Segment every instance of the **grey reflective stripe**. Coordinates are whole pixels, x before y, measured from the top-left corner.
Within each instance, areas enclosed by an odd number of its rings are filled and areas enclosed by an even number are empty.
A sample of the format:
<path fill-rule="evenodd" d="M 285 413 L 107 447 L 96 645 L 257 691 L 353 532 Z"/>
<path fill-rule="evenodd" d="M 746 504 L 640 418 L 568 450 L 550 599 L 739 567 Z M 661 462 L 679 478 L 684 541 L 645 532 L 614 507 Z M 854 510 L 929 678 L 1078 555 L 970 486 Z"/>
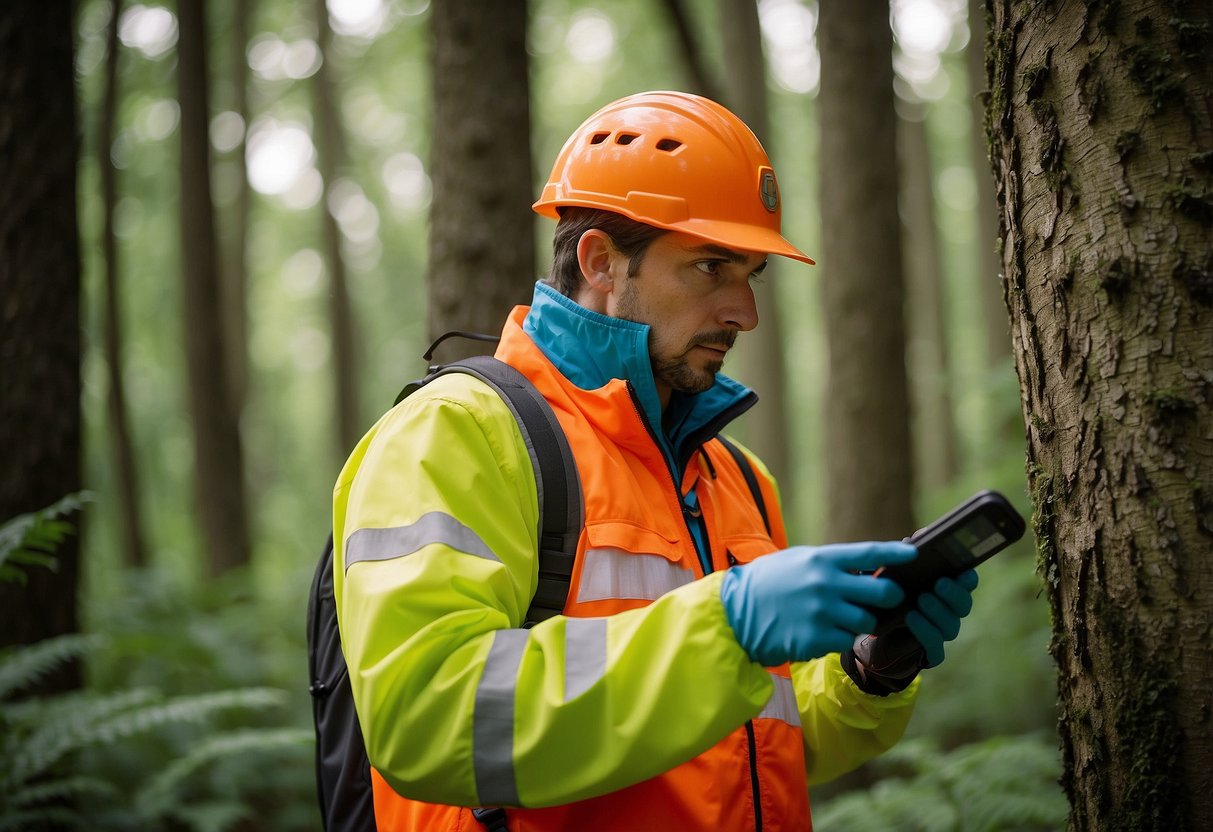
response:
<path fill-rule="evenodd" d="M 683 568 L 663 556 L 652 554 L 636 554 L 613 548 L 586 549 L 576 600 L 582 602 L 611 599 L 628 599 L 655 600 L 670 591 L 693 581 L 695 576 L 690 569 Z"/>
<path fill-rule="evenodd" d="M 528 630 L 510 629 L 496 631 L 475 696 L 473 722 L 473 761 L 479 802 L 483 805 L 519 805 L 514 769 L 513 750 L 516 680 L 528 636 Z"/>
<path fill-rule="evenodd" d="M 772 673 L 771 678 L 774 684 L 774 689 L 771 697 L 757 719 L 776 719 L 797 727 L 801 727 L 801 721 L 792 680 Z"/>
<path fill-rule="evenodd" d="M 569 701 L 583 693 L 604 676 L 606 669 L 606 642 L 607 622 L 606 618 L 565 618 L 565 702 Z"/>
<path fill-rule="evenodd" d="M 500 560 L 487 546 L 477 533 L 452 516 L 441 512 L 429 512 L 410 525 L 387 528 L 364 528 L 354 531 L 346 540 L 344 554 L 344 567 L 346 571 L 354 563 L 362 561 L 382 561 L 409 555 L 430 544 L 441 543 L 468 554 L 493 560 Z"/>

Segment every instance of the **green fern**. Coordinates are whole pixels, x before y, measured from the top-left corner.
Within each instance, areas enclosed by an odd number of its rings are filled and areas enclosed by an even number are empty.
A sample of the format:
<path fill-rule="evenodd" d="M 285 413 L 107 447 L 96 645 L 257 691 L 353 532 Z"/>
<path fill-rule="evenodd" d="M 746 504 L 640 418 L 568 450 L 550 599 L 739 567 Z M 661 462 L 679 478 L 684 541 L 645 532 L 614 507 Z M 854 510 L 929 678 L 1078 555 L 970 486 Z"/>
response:
<path fill-rule="evenodd" d="M 67 495 L 55 503 L 41 510 L 17 516 L 0 525 L 0 582 L 15 582 L 24 585 L 28 579 L 25 567 L 36 566 L 55 570 L 57 562 L 52 553 L 72 530 L 72 524 L 60 519 L 79 510 L 92 497 L 87 491 Z"/>
<path fill-rule="evenodd" d="M 220 735 L 203 742 L 191 750 L 188 755 L 175 761 L 158 774 L 139 791 L 135 802 L 139 813 L 146 817 L 156 817 L 168 812 L 174 804 L 176 791 L 199 770 L 217 760 L 234 758 L 248 754 L 258 754 L 309 746 L 314 739 L 312 730 L 282 729 L 247 729 Z"/>
<path fill-rule="evenodd" d="M 70 753 L 95 744 L 107 745 L 163 726 L 175 724 L 203 724 L 215 713 L 227 710 L 248 710 L 281 706 L 285 700 L 285 693 L 274 689 L 255 688 L 179 697 L 161 702 L 148 701 L 155 693 L 145 690 L 125 691 L 114 695 L 79 698 L 71 713 L 63 713 L 62 706 L 52 703 L 47 710 L 35 710 L 30 721 L 14 726 L 20 738 L 11 750 L 6 742 L 6 758 L 0 763 L 0 794 L 16 788 L 50 771 L 56 764 Z"/>
<path fill-rule="evenodd" d="M 821 832 L 844 829 L 848 832 L 882 832 L 889 829 L 928 832 L 1042 832 L 1064 828 L 1068 806 L 1057 783 L 1061 765 L 1053 743 L 1042 736 L 1000 737 L 941 753 L 926 741 L 902 742 L 881 759 L 881 766 L 911 770 L 913 776 L 882 780 L 866 791 L 849 793 L 814 807 L 814 828 Z"/>
<path fill-rule="evenodd" d="M 57 668 L 97 647 L 101 641 L 100 637 L 75 634 L 70 634 L 47 639 L 33 645 L 4 651 L 0 656 L 0 702 L 16 692 L 32 686 L 47 674 Z"/>
<path fill-rule="evenodd" d="M 61 829 L 71 827 L 82 827 L 86 821 L 72 810 L 57 806 L 38 807 L 21 810 L 8 810 L 0 804 L 0 832 L 11 830 L 22 832 L 32 829 L 43 828 Z"/>

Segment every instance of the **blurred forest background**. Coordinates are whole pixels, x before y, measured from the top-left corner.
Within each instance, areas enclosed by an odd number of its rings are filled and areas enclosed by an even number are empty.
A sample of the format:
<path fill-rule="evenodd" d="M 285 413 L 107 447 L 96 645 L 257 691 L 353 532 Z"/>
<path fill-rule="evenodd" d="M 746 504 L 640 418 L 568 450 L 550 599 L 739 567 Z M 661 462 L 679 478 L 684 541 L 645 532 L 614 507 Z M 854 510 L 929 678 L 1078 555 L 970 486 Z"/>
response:
<path fill-rule="evenodd" d="M 126 0 L 79 0 L 72 21 L 80 136 L 77 195 L 82 273 L 83 512 L 73 498 L 21 526 L 24 553 L 53 551 L 68 526 L 79 530 L 79 635 L 6 665 L 0 684 L 6 726 L 0 796 L 0 827 L 33 828 L 36 819 L 97 829 L 317 829 L 304 623 L 309 583 L 330 522 L 331 485 L 352 442 L 388 407 L 404 382 L 423 374 L 431 329 L 427 276 L 435 274 L 430 228 L 436 158 L 451 148 L 435 135 L 433 8 L 424 0 L 220 0 L 176 6 Z M 792 539 L 809 545 L 837 538 L 823 421 L 831 400 L 880 385 L 862 376 L 831 380 L 824 289 L 834 269 L 822 228 L 845 223 L 861 235 L 877 231 L 866 211 L 845 213 L 821 201 L 819 6 L 803 0 L 760 0 L 756 6 L 764 126 L 756 124 L 754 94 L 738 91 L 737 26 L 721 25 L 730 2 L 530 0 L 525 21 L 529 92 L 531 194 L 536 194 L 561 143 L 585 116 L 607 101 L 644 89 L 691 89 L 719 97 L 756 125 L 780 175 L 786 236 L 821 262 L 813 269 L 781 263 L 764 285 L 763 324 L 779 333 L 777 362 L 743 356 L 724 370 L 752 384 L 786 422 L 785 432 L 743 423 L 738 437 L 759 447 L 773 434 L 781 444 L 762 452 L 780 473 Z M 999 488 L 1028 516 L 1023 422 L 995 246 L 995 204 L 984 130 L 983 12 L 973 15 L 962 0 L 894 0 L 891 24 L 900 180 L 900 257 L 905 266 L 908 402 L 913 518 L 871 518 L 901 537 L 980 488 Z M 1030 535 L 982 568 L 975 610 L 943 666 L 930 672 L 907 739 L 887 757 L 813 793 L 816 829 L 1056 829 L 1064 822 L 1048 614 Z M 183 297 L 192 267 L 223 275 L 222 345 L 230 377 L 222 394 L 237 415 L 244 481 L 226 484 L 247 517 L 247 540 L 216 546 L 201 522 L 195 493 L 197 412 L 217 395 L 200 390 L 185 338 L 207 298 Z M 205 118 L 215 246 L 191 249 L 190 232 L 211 221 L 185 199 L 189 119 Z M 72 658 L 80 661 L 84 690 L 22 700 L 23 689 Z M 202 10 L 209 36 L 202 46 L 210 99 L 191 100 L 184 61 Z M 514 244 L 534 265 L 523 286 L 547 270 L 551 223 L 534 218 Z M 474 81 L 492 96 L 499 79 L 483 69 Z M 440 104 L 475 119 L 458 99 Z M 518 134 L 496 136 L 516 153 Z"/>

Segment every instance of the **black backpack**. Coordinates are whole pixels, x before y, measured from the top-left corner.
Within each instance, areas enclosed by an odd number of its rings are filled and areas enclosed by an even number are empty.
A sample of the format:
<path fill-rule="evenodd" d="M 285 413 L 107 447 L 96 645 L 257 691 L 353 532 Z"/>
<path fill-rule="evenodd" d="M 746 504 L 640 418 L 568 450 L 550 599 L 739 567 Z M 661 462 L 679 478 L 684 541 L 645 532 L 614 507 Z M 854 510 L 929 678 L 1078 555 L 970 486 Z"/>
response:
<path fill-rule="evenodd" d="M 529 380 L 511 366 L 489 356 L 477 356 L 435 368 L 423 378 L 404 387 L 397 403 L 437 377 L 452 372 L 470 373 L 490 385 L 509 406 L 530 451 L 540 498 L 539 578 L 536 593 L 527 612 L 525 627 L 560 613 L 565 606 L 582 520 L 582 502 L 579 482 L 568 442 L 550 406 Z M 316 737 L 316 770 L 319 802 L 325 829 L 329 832 L 375 831 L 370 769 L 340 641 L 334 597 L 333 566 L 333 539 L 330 533 L 314 575 L 307 613 L 309 673 Z M 488 824 L 504 816 L 498 809 L 495 815 L 484 812 Z"/>
<path fill-rule="evenodd" d="M 531 455 L 540 497 L 540 535 L 538 584 L 523 625 L 529 627 L 564 610 L 583 519 L 580 485 L 570 447 L 551 407 L 531 382 L 516 369 L 492 357 L 478 356 L 436 367 L 423 378 L 404 387 L 397 403 L 439 376 L 452 372 L 470 373 L 495 389 L 513 412 Z M 333 566 L 333 539 L 329 534 L 312 582 L 307 615 L 309 674 L 316 738 L 316 769 L 319 804 L 326 832 L 375 832 L 370 769 L 340 641 L 334 597 Z M 718 437 L 743 474 L 769 532 L 769 521 L 758 481 L 747 457 L 722 435 Z M 500 808 L 476 809 L 475 816 L 489 830 L 505 830 L 505 814 Z"/>

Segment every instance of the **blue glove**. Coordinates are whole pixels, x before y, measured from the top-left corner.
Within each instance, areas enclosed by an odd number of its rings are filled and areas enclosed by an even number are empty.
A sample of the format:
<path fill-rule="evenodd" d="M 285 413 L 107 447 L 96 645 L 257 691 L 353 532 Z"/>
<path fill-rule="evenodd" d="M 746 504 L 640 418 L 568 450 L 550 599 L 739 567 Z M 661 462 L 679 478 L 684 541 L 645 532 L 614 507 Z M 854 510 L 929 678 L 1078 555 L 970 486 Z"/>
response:
<path fill-rule="evenodd" d="M 753 661 L 770 667 L 790 661 L 804 661 L 850 648 L 856 634 L 871 631 L 877 620 L 867 607 L 892 608 L 901 602 L 905 594 L 892 580 L 855 573 L 872 571 L 881 566 L 908 562 L 918 554 L 914 547 L 900 542 L 869 542 L 811 547 L 795 547 L 764 556 L 747 565 L 729 569 L 723 578 L 721 597 L 728 621 L 738 641 Z"/>
<path fill-rule="evenodd" d="M 944 660 L 944 642 L 954 640 L 959 633 L 961 621 L 972 609 L 972 592 L 978 584 L 978 576 L 974 570 L 970 569 L 955 578 L 942 578 L 937 581 L 932 592 L 920 595 L 916 609 L 906 613 L 905 624 L 921 645 L 925 653 L 924 669 L 937 666 Z"/>

